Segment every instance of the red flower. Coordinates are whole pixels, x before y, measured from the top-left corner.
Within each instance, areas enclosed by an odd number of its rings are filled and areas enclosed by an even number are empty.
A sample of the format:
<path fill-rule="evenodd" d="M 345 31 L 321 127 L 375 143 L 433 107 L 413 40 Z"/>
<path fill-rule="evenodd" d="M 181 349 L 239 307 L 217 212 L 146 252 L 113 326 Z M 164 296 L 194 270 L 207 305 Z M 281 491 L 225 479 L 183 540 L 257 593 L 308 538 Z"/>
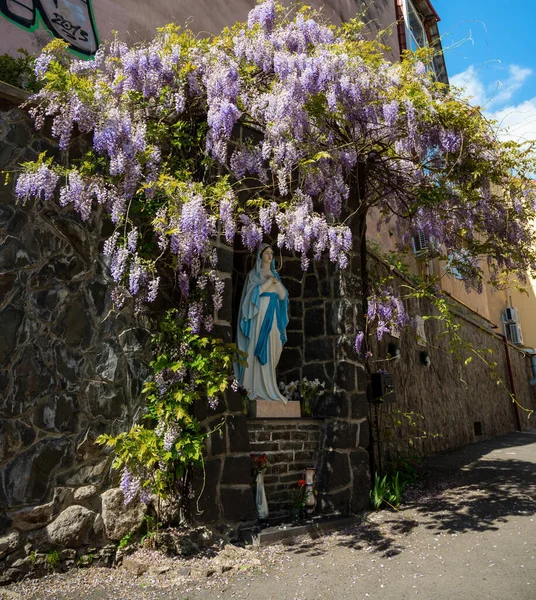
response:
<path fill-rule="evenodd" d="M 306 484 L 308 483 L 304 480 L 302 479 L 298 481 L 298 486 L 301 487 L 308 485 Z"/>

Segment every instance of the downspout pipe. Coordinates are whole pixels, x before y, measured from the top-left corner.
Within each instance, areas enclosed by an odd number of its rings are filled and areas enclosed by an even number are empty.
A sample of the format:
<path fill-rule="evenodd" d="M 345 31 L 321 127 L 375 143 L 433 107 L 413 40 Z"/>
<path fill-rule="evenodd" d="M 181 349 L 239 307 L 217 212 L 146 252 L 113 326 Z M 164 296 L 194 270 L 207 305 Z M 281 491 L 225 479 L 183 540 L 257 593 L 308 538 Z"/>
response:
<path fill-rule="evenodd" d="M 511 392 L 513 398 L 515 421 L 516 419 L 516 427 L 518 431 L 522 431 L 521 418 L 520 420 L 519 407 L 517 401 L 517 397 L 515 387 L 515 385 L 510 357 L 509 346 L 506 336 L 502 334 L 496 334 L 503 339 L 508 372 L 510 384 Z"/>
<path fill-rule="evenodd" d="M 533 349 L 532 351 L 526 351 L 526 353 L 530 355 L 531 364 L 531 368 L 533 377 L 530 381 L 530 385 L 532 386 L 536 385 L 536 353 Z"/>

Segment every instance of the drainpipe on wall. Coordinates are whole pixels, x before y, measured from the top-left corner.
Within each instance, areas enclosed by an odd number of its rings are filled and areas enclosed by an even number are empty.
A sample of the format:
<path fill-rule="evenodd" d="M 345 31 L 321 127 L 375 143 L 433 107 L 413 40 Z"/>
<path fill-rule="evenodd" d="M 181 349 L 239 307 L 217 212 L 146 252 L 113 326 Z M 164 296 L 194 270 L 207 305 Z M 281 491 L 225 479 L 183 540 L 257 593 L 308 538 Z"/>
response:
<path fill-rule="evenodd" d="M 509 349 L 509 345 L 506 336 L 502 334 L 496 334 L 503 339 L 504 348 L 506 357 L 508 372 L 510 382 L 511 392 L 514 402 L 514 412 L 516 423 L 516 427 L 518 431 L 522 431 L 521 420 L 520 421 L 519 408 L 517 403 L 517 399 L 511 363 Z"/>
<path fill-rule="evenodd" d="M 524 352 L 530 356 L 531 364 L 531 368 L 533 377 L 530 381 L 530 385 L 532 386 L 536 385 L 536 349 L 525 349 Z"/>

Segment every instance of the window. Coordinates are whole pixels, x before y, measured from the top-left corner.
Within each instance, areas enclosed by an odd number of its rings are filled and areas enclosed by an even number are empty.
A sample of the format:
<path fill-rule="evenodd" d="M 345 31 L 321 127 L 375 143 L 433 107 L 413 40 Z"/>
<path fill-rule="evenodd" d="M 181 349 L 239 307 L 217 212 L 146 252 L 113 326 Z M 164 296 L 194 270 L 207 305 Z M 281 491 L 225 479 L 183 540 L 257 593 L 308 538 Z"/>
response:
<path fill-rule="evenodd" d="M 406 49 L 413 51 L 429 46 L 429 37 L 424 22 L 424 17 L 417 9 L 412 0 L 402 0 L 405 33 L 406 35 Z M 436 74 L 435 57 L 431 64 L 427 65 L 427 70 L 432 72 L 434 75 Z"/>
<path fill-rule="evenodd" d="M 423 231 L 418 231 L 416 235 L 414 235 L 412 239 L 413 249 L 414 253 L 418 256 L 422 256 L 427 254 L 429 250 L 430 246 L 430 236 Z"/>
<path fill-rule="evenodd" d="M 428 39 L 422 18 L 415 8 L 411 0 L 404 0 L 403 8 L 404 12 L 404 18 L 406 33 L 407 46 L 409 50 L 415 51 L 420 48 L 425 47 L 428 43 Z"/>

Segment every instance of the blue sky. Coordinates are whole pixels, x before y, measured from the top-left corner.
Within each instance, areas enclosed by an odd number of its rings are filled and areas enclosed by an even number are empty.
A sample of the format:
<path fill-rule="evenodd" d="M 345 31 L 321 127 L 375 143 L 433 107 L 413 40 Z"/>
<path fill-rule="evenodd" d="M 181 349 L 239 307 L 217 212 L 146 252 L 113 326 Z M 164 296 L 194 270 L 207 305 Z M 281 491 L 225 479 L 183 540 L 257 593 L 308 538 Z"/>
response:
<path fill-rule="evenodd" d="M 464 87 L 468 96 L 472 96 L 471 103 L 481 105 L 487 115 L 499 121 L 502 137 L 521 141 L 525 139 L 536 139 L 536 35 L 534 31 L 536 24 L 536 0 L 431 0 L 441 19 L 439 24 L 448 72 L 451 84 Z"/>

